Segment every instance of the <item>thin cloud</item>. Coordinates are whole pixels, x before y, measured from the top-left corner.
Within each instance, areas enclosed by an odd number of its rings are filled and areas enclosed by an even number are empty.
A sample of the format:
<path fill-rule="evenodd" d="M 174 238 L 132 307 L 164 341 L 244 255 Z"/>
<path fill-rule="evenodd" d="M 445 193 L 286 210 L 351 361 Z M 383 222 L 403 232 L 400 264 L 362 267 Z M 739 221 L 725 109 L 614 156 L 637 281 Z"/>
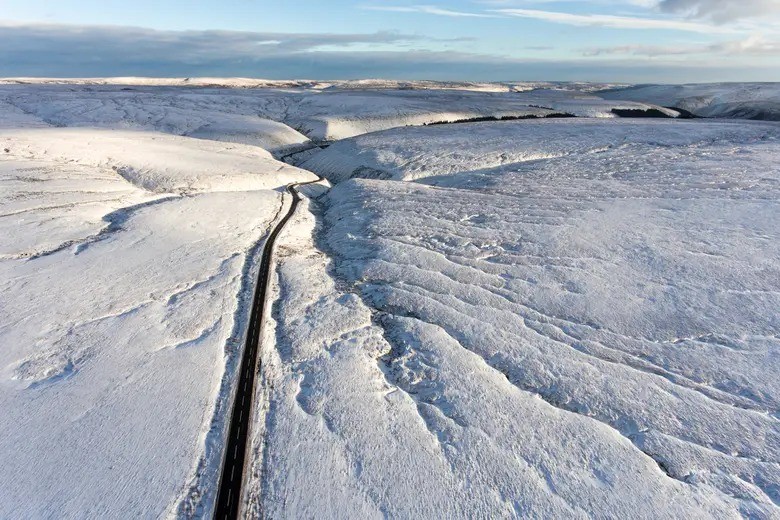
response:
<path fill-rule="evenodd" d="M 620 16 L 600 14 L 577 14 L 553 11 L 521 9 L 500 9 L 493 11 L 508 16 L 541 20 L 554 23 L 578 26 L 604 27 L 620 29 L 644 29 L 685 31 L 709 34 L 715 32 L 733 32 L 729 29 L 712 27 L 712 25 L 690 21 Z"/>
<path fill-rule="evenodd" d="M 459 18 L 494 18 L 498 16 L 486 13 L 479 13 L 458 11 L 427 5 L 403 6 L 390 6 L 368 5 L 366 6 L 360 6 L 360 8 L 366 10 L 390 12 L 418 13 Z"/>
<path fill-rule="evenodd" d="M 660 0 L 657 5 L 662 12 L 678 14 L 692 18 L 710 20 L 716 23 L 725 23 L 737 20 L 780 13 L 780 1 L 776 0 Z"/>
<path fill-rule="evenodd" d="M 455 11 L 428 5 L 400 6 L 372 5 L 360 7 L 367 10 L 391 12 L 425 14 L 452 17 L 485 18 L 506 18 L 510 17 L 534 19 L 554 23 L 578 26 L 585 26 L 626 29 L 672 30 L 710 34 L 732 32 L 732 30 L 710 24 L 687 20 L 634 17 L 603 14 L 579 14 L 557 11 L 551 11 L 531 9 L 511 8 L 492 9 L 482 12 Z M 630 0 L 631 4 L 648 6 L 648 0 Z M 508 5 L 508 2 L 494 1 L 492 2 L 481 2 L 490 5 Z M 695 2 L 704 0 L 663 0 L 670 2 Z M 559 0 L 538 0 L 545 3 L 552 3 Z M 749 0 L 759 2 L 765 0 Z"/>
<path fill-rule="evenodd" d="M 705 45 L 683 45 L 673 46 L 651 45 L 627 45 L 608 47 L 591 48 L 583 50 L 583 55 L 591 57 L 597 56 L 622 55 L 642 56 L 651 58 L 675 56 L 696 55 L 708 55 L 737 56 L 747 55 L 760 56 L 780 56 L 780 41 L 767 40 L 759 36 L 754 36 L 741 40 L 728 41 Z"/>
<path fill-rule="evenodd" d="M 664 56 L 671 56 L 691 54 L 697 54 L 703 51 L 707 47 L 673 46 L 665 46 L 645 45 L 632 44 L 607 47 L 596 47 L 584 49 L 581 55 L 589 57 L 616 55 L 627 55 L 653 57 Z"/>

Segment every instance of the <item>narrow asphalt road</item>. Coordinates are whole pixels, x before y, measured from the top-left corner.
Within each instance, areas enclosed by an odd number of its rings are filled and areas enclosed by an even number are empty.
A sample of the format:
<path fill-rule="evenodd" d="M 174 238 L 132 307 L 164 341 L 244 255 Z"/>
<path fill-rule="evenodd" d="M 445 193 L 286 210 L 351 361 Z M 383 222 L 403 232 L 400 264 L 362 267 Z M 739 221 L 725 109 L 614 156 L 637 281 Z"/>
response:
<path fill-rule="evenodd" d="M 255 382 L 259 366 L 258 351 L 263 325 L 267 291 L 270 284 L 274 245 L 278 236 L 288 221 L 292 218 L 301 199 L 297 187 L 318 182 L 323 179 L 309 182 L 292 184 L 286 189 L 294 197 L 289 210 L 270 233 L 264 245 L 259 270 L 243 357 L 241 361 L 239 375 L 234 398 L 227 441 L 223 458 L 223 463 L 214 516 L 216 520 L 237 519 L 241 511 L 242 488 L 245 474 L 247 457 L 247 445 L 250 438 Z"/>

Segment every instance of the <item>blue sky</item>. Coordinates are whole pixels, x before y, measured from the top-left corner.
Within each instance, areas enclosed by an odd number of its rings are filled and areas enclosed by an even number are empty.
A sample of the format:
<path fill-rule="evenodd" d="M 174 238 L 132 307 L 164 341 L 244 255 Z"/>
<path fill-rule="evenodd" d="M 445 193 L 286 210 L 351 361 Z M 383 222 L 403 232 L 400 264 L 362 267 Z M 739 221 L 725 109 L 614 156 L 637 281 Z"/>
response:
<path fill-rule="evenodd" d="M 0 76 L 231 76 L 327 79 L 378 77 L 405 79 L 521 80 L 578 80 L 646 82 L 720 81 L 780 81 L 780 0 L 457 0 L 443 1 L 311 0 L 202 0 L 189 2 L 169 0 L 0 0 Z"/>

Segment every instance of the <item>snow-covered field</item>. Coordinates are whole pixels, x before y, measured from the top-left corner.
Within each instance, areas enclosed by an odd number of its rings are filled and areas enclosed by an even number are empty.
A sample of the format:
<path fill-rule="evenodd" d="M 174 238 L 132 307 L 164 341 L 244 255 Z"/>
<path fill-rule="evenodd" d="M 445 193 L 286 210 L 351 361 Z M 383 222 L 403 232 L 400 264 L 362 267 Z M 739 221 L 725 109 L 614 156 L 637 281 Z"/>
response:
<path fill-rule="evenodd" d="M 213 484 L 221 455 L 218 447 L 225 393 L 221 385 L 231 383 L 237 353 L 243 344 L 247 307 L 244 301 L 252 289 L 254 262 L 263 237 L 283 203 L 278 188 L 293 180 L 311 180 L 312 174 L 274 161 L 269 153 L 254 147 L 206 142 L 154 133 L 59 129 L 0 131 L 0 282 L 3 294 L 0 309 L 0 456 L 0 518 L 158 517 L 203 492 L 213 501 Z"/>
<path fill-rule="evenodd" d="M 264 336 L 246 507 L 250 517 L 285 518 L 684 518 L 780 518 L 780 184 L 780 125 L 771 121 L 618 119 L 613 108 L 661 111 L 667 97 L 604 100 L 598 89 L 609 85 L 352 82 L 271 82 L 209 78 L 177 80 L 4 81 L 0 89 L 0 369 L 0 518 L 209 517 L 213 507 L 230 395 L 264 236 L 289 204 L 282 187 L 322 175 L 332 183 L 305 187 L 308 197 L 278 239 L 273 309 Z M 565 113 L 578 118 L 422 125 L 476 118 L 540 117 Z"/>

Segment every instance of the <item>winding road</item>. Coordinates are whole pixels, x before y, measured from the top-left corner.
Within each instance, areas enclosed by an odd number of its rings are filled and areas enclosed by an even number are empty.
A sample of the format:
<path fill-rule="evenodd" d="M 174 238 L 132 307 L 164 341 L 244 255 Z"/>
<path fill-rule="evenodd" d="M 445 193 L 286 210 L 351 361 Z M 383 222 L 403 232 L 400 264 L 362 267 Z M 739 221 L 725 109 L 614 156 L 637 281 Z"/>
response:
<path fill-rule="evenodd" d="M 255 291 L 245 347 L 240 366 L 239 377 L 236 388 L 225 450 L 214 516 L 215 520 L 234 519 L 240 517 L 242 489 L 246 468 L 248 440 L 250 439 L 254 389 L 256 377 L 260 363 L 258 353 L 260 338 L 263 329 L 266 296 L 270 283 L 275 241 L 287 222 L 292 218 L 301 199 L 298 188 L 302 186 L 320 182 L 322 178 L 312 181 L 288 185 L 287 190 L 293 197 L 292 203 L 287 212 L 269 234 L 263 249 Z"/>

